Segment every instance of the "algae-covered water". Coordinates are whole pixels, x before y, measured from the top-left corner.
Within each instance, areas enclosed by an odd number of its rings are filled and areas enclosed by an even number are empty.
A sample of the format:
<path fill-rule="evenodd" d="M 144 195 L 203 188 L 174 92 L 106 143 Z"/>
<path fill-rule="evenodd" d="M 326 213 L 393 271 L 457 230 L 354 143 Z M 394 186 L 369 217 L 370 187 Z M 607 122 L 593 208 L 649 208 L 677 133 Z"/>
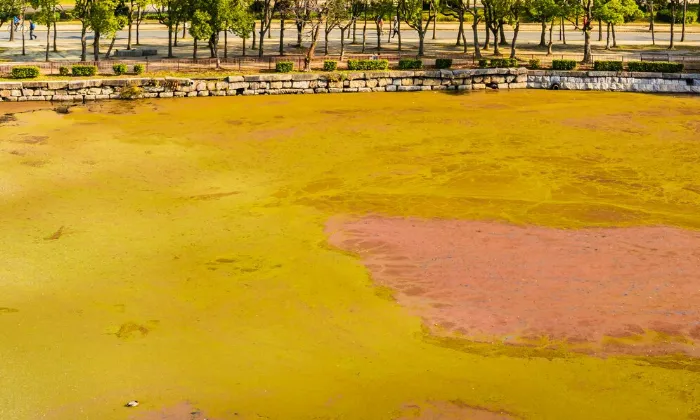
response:
<path fill-rule="evenodd" d="M 378 290 L 357 258 L 328 246 L 324 226 L 331 216 L 361 214 L 496 220 L 559 227 L 665 225 L 700 229 L 700 98 L 634 94 L 526 91 L 453 95 L 438 93 L 222 98 L 101 103 L 72 108 L 68 115 L 45 109 L 6 118 L 0 128 L 0 419 L 133 419 L 186 404 L 214 419 L 394 419 L 427 402 L 446 402 L 504 413 L 525 419 L 700 419 L 700 362 L 678 357 L 594 357 L 560 351 L 546 358 L 531 352 L 499 352 L 499 343 L 465 351 L 429 340 L 419 320 Z M 121 407 L 132 398 L 142 403 L 135 409 Z"/>

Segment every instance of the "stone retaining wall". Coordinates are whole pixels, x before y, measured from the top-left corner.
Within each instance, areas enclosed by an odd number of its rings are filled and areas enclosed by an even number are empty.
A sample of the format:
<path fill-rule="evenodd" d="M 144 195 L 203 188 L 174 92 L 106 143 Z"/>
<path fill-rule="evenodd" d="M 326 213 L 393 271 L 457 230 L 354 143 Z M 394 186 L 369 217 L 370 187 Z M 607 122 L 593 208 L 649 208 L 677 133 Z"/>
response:
<path fill-rule="evenodd" d="M 700 74 L 694 73 L 654 73 L 587 71 L 558 71 L 532 70 L 528 72 L 527 83 L 527 88 L 551 89 L 556 85 L 559 89 L 642 92 L 693 93 L 700 93 Z"/>
<path fill-rule="evenodd" d="M 700 74 L 678 74 L 594 72 L 529 71 L 524 68 L 484 69 L 329 73 L 260 74 L 240 76 L 230 76 L 225 79 L 208 80 L 177 78 L 137 78 L 46 81 L 0 82 L 0 101 L 86 101 L 104 99 L 123 99 L 169 97 L 221 96 L 272 94 L 309 94 L 355 92 L 387 92 L 445 90 L 480 90 L 490 88 L 517 89 L 522 88 L 595 90 L 690 93 L 700 93 Z"/>

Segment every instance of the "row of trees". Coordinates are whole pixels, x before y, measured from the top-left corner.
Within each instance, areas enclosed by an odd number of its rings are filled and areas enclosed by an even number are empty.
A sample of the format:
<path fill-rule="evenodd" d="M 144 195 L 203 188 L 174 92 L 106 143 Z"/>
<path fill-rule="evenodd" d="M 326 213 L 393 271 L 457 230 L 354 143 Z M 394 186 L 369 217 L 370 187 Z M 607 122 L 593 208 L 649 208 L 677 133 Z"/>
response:
<path fill-rule="evenodd" d="M 401 24 L 405 24 L 417 33 L 419 40 L 418 55 L 425 53 L 425 39 L 432 25 L 434 38 L 438 12 L 458 19 L 459 27 L 456 43 L 467 53 L 466 22 L 471 22 L 474 53 L 481 58 L 481 50 L 493 48 L 493 53 L 500 56 L 502 47 L 510 47 L 510 56 L 515 57 L 517 40 L 521 22 L 524 18 L 541 23 L 540 46 L 552 49 L 552 35 L 555 25 L 559 26 L 560 36 L 566 44 L 566 22 L 584 33 L 584 61 L 591 61 L 591 35 L 597 22 L 598 40 L 602 40 L 603 25 L 607 33 L 606 48 L 616 47 L 615 26 L 642 16 L 642 7 L 650 14 L 650 29 L 654 43 L 654 8 L 669 7 L 672 16 L 670 49 L 674 47 L 674 28 L 677 14 L 683 5 L 683 28 L 681 42 L 685 36 L 687 0 L 623 0 L 133 0 L 76 0 L 75 6 L 69 13 L 81 23 L 82 61 L 87 59 L 87 32 L 93 32 L 93 60 L 100 60 L 100 40 L 111 40 L 106 56 L 110 56 L 119 30 L 128 28 L 127 50 L 132 48 L 132 35 L 135 27 L 135 44 L 139 44 L 139 29 L 148 7 L 168 30 L 168 57 L 173 57 L 173 47 L 189 34 L 194 40 L 193 55 L 196 59 L 199 43 L 205 43 L 212 58 L 219 58 L 220 35 L 224 37 L 223 56 L 228 54 L 228 35 L 233 34 L 243 39 L 243 54 L 249 38 L 260 57 L 265 54 L 265 37 L 269 36 L 273 19 L 280 19 L 282 24 L 279 42 L 279 54 L 284 55 L 284 21 L 293 20 L 297 31 L 296 45 L 301 48 L 304 33 L 308 36 L 307 65 L 312 60 L 321 32 L 325 38 L 325 52 L 328 53 L 328 36 L 335 28 L 341 31 L 341 60 L 345 52 L 346 38 L 357 44 L 357 23 L 362 25 L 362 52 L 366 47 L 367 23 L 373 21 L 377 35 L 377 51 L 381 52 L 383 21 L 390 28 L 387 43 L 392 39 L 393 19 L 397 20 L 398 49 L 402 49 Z M 25 12 L 28 5 L 34 9 L 33 19 L 47 28 L 46 60 L 49 58 L 51 31 L 53 27 L 53 47 L 56 52 L 56 23 L 60 17 L 58 0 L 0 0 L 0 25 Z M 503 30 L 506 25 L 513 27 L 513 35 L 509 43 Z M 479 40 L 479 27 L 482 23 L 486 30 L 485 40 Z"/>

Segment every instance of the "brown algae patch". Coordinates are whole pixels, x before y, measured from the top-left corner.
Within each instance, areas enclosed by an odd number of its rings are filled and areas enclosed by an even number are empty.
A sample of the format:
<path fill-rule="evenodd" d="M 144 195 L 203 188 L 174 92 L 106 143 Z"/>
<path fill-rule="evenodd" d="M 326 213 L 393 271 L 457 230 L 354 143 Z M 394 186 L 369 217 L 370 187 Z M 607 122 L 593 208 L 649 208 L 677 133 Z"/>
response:
<path fill-rule="evenodd" d="M 697 411 L 699 374 L 679 359 L 571 356 L 565 349 L 548 358 L 543 352 L 506 353 L 507 344 L 479 343 L 479 351 L 464 351 L 427 340 L 421 320 L 390 299 L 401 294 L 374 286 L 367 270 L 353 255 L 328 247 L 324 225 L 329 218 L 342 214 L 505 221 L 562 228 L 665 225 L 700 228 L 700 195 L 682 188 L 700 180 L 696 132 L 686 121 L 700 117 L 699 98 L 607 93 L 506 91 L 460 95 L 431 93 L 289 96 L 283 108 L 271 105 L 280 98 L 248 97 L 100 103 L 58 114 L 50 110 L 15 115 L 18 120 L 0 127 L 0 142 L 13 151 L 26 134 L 49 137 L 44 145 L 20 144 L 30 158 L 52 162 L 39 169 L 25 167 L 16 155 L 0 152 L 0 213 L 6 221 L 0 240 L 0 282 L 4 305 L 22 310 L 0 315 L 0 349 L 4 386 L 0 392 L 3 417 L 73 419 L 76 413 L 92 418 L 125 418 L 194 400 L 212 418 L 308 419 L 314 418 L 384 419 L 408 402 L 457 401 L 522 418 L 594 419 L 687 418 Z M 622 113 L 606 132 L 567 125 L 562 121 L 573 114 L 595 121 Z M 79 233 L 68 240 L 42 241 L 63 225 Z M 366 250 L 397 254 L 391 246 L 365 242 Z M 238 194 L 202 200 L 189 197 L 234 191 Z M 414 285 L 413 298 L 429 293 L 429 287 Z M 131 398 L 144 402 L 136 409 L 122 407 Z M 601 209 L 627 209 L 622 218 Z M 411 265 L 412 261 L 394 259 L 393 264 Z M 221 123 L 234 118 L 243 124 Z"/>

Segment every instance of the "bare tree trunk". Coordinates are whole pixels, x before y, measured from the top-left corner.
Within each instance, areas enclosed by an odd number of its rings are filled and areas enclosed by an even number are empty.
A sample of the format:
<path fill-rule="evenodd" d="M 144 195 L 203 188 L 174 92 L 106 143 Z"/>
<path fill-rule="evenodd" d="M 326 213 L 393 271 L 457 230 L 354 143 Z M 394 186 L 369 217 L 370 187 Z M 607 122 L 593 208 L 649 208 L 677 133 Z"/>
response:
<path fill-rule="evenodd" d="M 12 18 L 9 23 L 9 28 L 10 32 L 9 35 L 9 41 L 12 42 L 13 42 L 15 37 L 14 34 L 15 33 L 14 28 L 14 24 Z"/>
<path fill-rule="evenodd" d="M 547 45 L 546 42 L 546 21 L 543 20 L 541 23 L 541 33 L 539 46 L 541 47 L 545 47 Z"/>
<path fill-rule="evenodd" d="M 611 24 L 609 23 L 607 23 L 607 30 L 606 45 L 605 49 L 608 50 L 610 49 L 610 28 Z"/>
<path fill-rule="evenodd" d="M 285 55 L 284 50 L 284 30 L 285 20 L 283 15 L 281 18 L 280 34 L 279 47 L 279 53 L 280 57 Z"/>
<path fill-rule="evenodd" d="M 549 32 L 549 39 L 547 47 L 548 47 L 547 55 L 549 56 L 553 54 L 552 50 L 553 46 L 552 33 L 553 33 L 554 17 L 550 23 Z"/>
<path fill-rule="evenodd" d="M 25 35 L 25 31 L 22 31 L 22 55 L 25 56 L 26 54 L 26 46 Z M 11 32 L 14 32 L 12 26 L 10 28 Z"/>
<path fill-rule="evenodd" d="M 173 35 L 173 30 L 172 25 L 168 26 L 168 54 L 167 58 L 172 58 L 174 57 L 173 52 L 173 45 L 172 41 Z"/>
<path fill-rule="evenodd" d="M 653 1 L 650 1 L 650 29 L 652 36 L 652 45 L 655 45 L 655 37 L 654 18 L 654 14 Z"/>
<path fill-rule="evenodd" d="M 518 19 L 514 28 L 514 32 L 511 44 L 511 49 L 510 58 L 513 59 L 516 57 L 516 51 L 515 46 L 516 48 L 516 42 L 519 31 L 519 27 L 520 23 Z"/>
<path fill-rule="evenodd" d="M 464 23 L 463 15 L 461 13 L 459 16 L 458 14 L 459 25 L 458 29 L 457 38 L 455 46 L 460 46 L 462 41 L 462 35 L 464 31 L 463 27 Z"/>
<path fill-rule="evenodd" d="M 55 21 L 54 20 L 53 27 L 53 52 L 58 52 L 57 45 L 57 30 L 56 26 L 57 22 Z"/>
<path fill-rule="evenodd" d="M 181 40 L 185 40 L 187 31 L 186 33 L 187 22 L 185 21 L 183 21 L 183 28 L 181 36 Z"/>
<path fill-rule="evenodd" d="M 585 3 L 584 12 L 584 29 L 583 27 L 584 35 L 584 52 L 583 63 L 592 63 L 592 54 L 590 38 L 591 24 L 592 10 L 593 0 L 589 0 Z"/>
<path fill-rule="evenodd" d="M 94 61 L 99 61 L 100 57 L 99 58 L 100 48 L 100 44 L 99 46 L 100 40 L 100 35 L 99 31 L 94 31 L 93 52 L 94 57 Z"/>
<path fill-rule="evenodd" d="M 377 34 L 377 50 L 378 54 L 381 54 L 381 28 L 378 22 L 375 22 Z"/>
<path fill-rule="evenodd" d="M 130 16 L 128 23 L 128 32 L 127 45 L 126 49 L 129 50 L 133 49 L 132 48 L 132 29 L 133 21 Z"/>
<path fill-rule="evenodd" d="M 504 27 L 504 22 L 502 19 L 499 23 L 499 41 L 500 45 L 505 46 L 509 45 L 508 44 L 508 43 L 505 36 Z"/>
<path fill-rule="evenodd" d="M 613 23 L 611 26 L 612 31 L 613 47 L 614 48 L 618 47 L 617 46 L 616 39 L 615 26 Z"/>
<path fill-rule="evenodd" d="M 49 62 L 50 39 L 50 33 L 52 25 L 50 22 L 49 22 L 47 26 L 47 35 L 46 46 L 45 57 L 45 61 Z"/>
<path fill-rule="evenodd" d="M 260 36 L 258 42 L 258 54 L 259 58 L 264 56 L 264 51 L 263 47 L 266 29 L 261 21 Z M 268 29 L 269 31 L 269 26 Z"/>
<path fill-rule="evenodd" d="M 434 7 L 432 1 L 430 4 L 430 9 L 429 13 L 433 13 L 433 17 L 434 17 L 432 24 L 432 39 L 435 40 L 436 38 L 436 27 L 437 15 L 437 11 Z"/>
<path fill-rule="evenodd" d="M 422 57 L 424 54 L 424 42 L 425 32 L 421 30 L 420 32 L 419 30 L 419 43 L 418 56 Z"/>
<path fill-rule="evenodd" d="M 364 53 L 366 48 L 366 39 L 367 19 L 367 12 L 368 4 L 367 0 L 365 0 L 364 17 L 364 23 L 362 31 L 362 51 L 360 52 Z"/>
<path fill-rule="evenodd" d="M 107 52 L 105 56 L 106 59 L 109 59 L 111 55 L 112 50 L 115 43 L 116 37 L 116 31 L 115 34 L 112 38 L 110 45 Z"/>
<path fill-rule="evenodd" d="M 684 0 L 683 6 L 682 21 L 682 32 L 680 42 L 684 42 L 685 40 L 686 19 L 687 9 L 687 0 Z"/>
<path fill-rule="evenodd" d="M 559 28 L 559 41 L 562 41 L 562 30 L 564 23 L 564 18 L 562 17 L 560 17 Z"/>
<path fill-rule="evenodd" d="M 475 58 L 482 58 L 481 54 L 480 49 L 478 37 L 478 19 L 475 17 L 472 25 L 475 54 Z"/>
<path fill-rule="evenodd" d="M 602 41 L 602 19 L 598 19 L 599 26 L 598 29 L 599 29 L 598 34 L 598 40 L 599 42 Z"/>
<path fill-rule="evenodd" d="M 256 22 L 253 22 L 252 33 L 252 42 L 251 49 L 256 49 Z"/>
<path fill-rule="evenodd" d="M 224 30 L 224 59 L 227 59 L 227 49 L 228 51 L 227 45 L 228 47 L 227 36 L 228 30 Z"/>
<path fill-rule="evenodd" d="M 567 43 L 566 40 L 566 30 L 565 25 L 566 25 L 564 20 L 562 17 L 562 40 L 564 45 L 568 44 Z"/>
<path fill-rule="evenodd" d="M 242 40 L 242 56 L 246 57 L 246 44 L 247 38 L 243 37 Z"/>
<path fill-rule="evenodd" d="M 676 5 L 675 0 L 671 0 L 671 16 L 670 37 L 670 43 L 668 48 L 669 50 L 674 49 L 674 37 L 675 31 L 676 9 Z"/>
<path fill-rule="evenodd" d="M 312 26 L 312 39 L 305 58 L 305 64 L 304 71 L 311 71 L 311 63 L 314 57 L 315 50 L 321 24 L 320 25 L 320 21 L 314 28 Z"/>
<path fill-rule="evenodd" d="M 353 21 L 352 36 L 352 44 L 356 44 L 357 43 L 356 32 L 356 21 L 357 20 Z"/>
<path fill-rule="evenodd" d="M 488 50 L 490 46 L 490 38 L 491 30 L 490 30 L 488 22 L 486 22 L 485 25 L 485 34 L 486 32 L 485 39 L 485 43 L 483 48 L 484 50 Z"/>
<path fill-rule="evenodd" d="M 301 49 L 302 45 L 302 36 L 304 25 L 303 21 L 301 21 L 298 19 L 296 20 L 297 36 L 297 42 L 296 47 Z"/>
<path fill-rule="evenodd" d="M 141 15 L 141 10 L 140 5 L 137 9 L 137 13 L 136 30 L 136 45 L 140 45 L 140 36 L 139 38 L 140 32 L 140 26 L 142 18 Z"/>
<path fill-rule="evenodd" d="M 85 25 L 85 23 L 82 24 L 81 33 L 81 61 L 84 62 L 86 61 L 87 51 L 87 44 L 86 33 L 87 29 Z"/>
<path fill-rule="evenodd" d="M 497 27 L 494 29 L 492 29 L 492 33 L 494 38 L 493 41 L 494 49 L 493 53 L 496 57 L 501 55 L 499 47 L 499 41 L 498 36 L 499 38 L 499 32 Z"/>
<path fill-rule="evenodd" d="M 198 43 L 198 39 L 196 38 L 194 38 L 193 55 L 193 59 L 196 63 L 197 57 Z"/>
<path fill-rule="evenodd" d="M 328 54 L 328 47 L 329 31 L 327 27 L 324 31 L 324 55 L 327 56 Z"/>
<path fill-rule="evenodd" d="M 341 27 L 341 39 L 340 52 L 340 56 L 339 61 L 343 61 L 344 57 L 345 47 L 345 32 L 346 28 L 345 27 Z"/>
<path fill-rule="evenodd" d="M 401 23 L 401 18 L 399 9 L 397 7 L 397 26 L 398 46 L 398 51 L 401 52 L 402 50 L 402 44 Z"/>
<path fill-rule="evenodd" d="M 179 46 L 178 41 L 179 26 L 179 22 L 178 21 L 175 25 L 174 34 L 174 40 L 173 44 L 175 47 Z"/>

